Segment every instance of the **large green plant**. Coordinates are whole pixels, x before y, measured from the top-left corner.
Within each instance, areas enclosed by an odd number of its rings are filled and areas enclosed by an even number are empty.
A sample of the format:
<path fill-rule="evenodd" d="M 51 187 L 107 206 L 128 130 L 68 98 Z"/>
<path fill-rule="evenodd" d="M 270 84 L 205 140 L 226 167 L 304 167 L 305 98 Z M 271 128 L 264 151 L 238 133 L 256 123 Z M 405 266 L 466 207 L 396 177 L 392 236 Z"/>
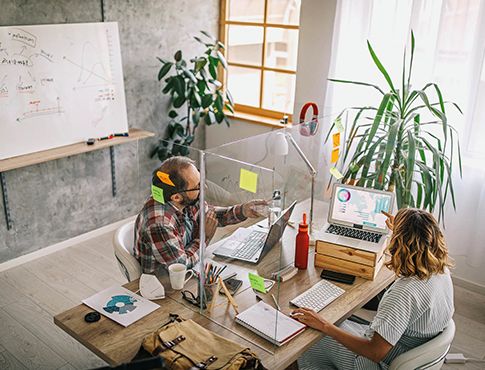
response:
<path fill-rule="evenodd" d="M 157 155 L 161 161 L 171 156 L 188 154 L 188 148 L 193 142 L 196 128 L 201 121 L 208 125 L 217 124 L 224 122 L 229 126 L 229 122 L 224 112 L 224 108 L 233 113 L 233 100 L 228 90 L 224 90 L 222 83 L 218 79 L 218 68 L 227 69 L 227 64 L 222 52 L 224 45 L 205 31 L 201 31 L 203 40 L 198 37 L 193 37 L 196 41 L 204 45 L 206 49 L 203 54 L 192 59 L 188 63 L 182 56 L 182 51 L 178 50 L 174 56 L 174 61 L 168 61 L 157 57 L 162 64 L 158 74 L 158 80 L 162 82 L 162 93 L 170 96 L 170 105 L 168 113 L 169 121 L 164 139 L 159 142 L 152 152 L 151 157 Z M 166 77 L 169 72 L 173 72 L 170 76 Z"/>
<path fill-rule="evenodd" d="M 456 210 L 452 176 L 457 151 L 460 177 L 462 173 L 460 147 L 456 130 L 449 124 L 445 108 L 450 103 L 462 113 L 457 104 L 445 101 L 437 84 L 429 83 L 419 90 L 412 89 L 411 81 L 415 44 L 414 34 L 411 32 L 411 51 L 409 63 L 406 59 L 406 48 L 404 52 L 401 82 L 401 86 L 397 87 L 375 53 L 369 41 L 367 43 L 370 54 L 374 63 L 387 82 L 386 88 L 364 82 L 335 79 L 329 81 L 370 87 L 377 90 L 382 96 L 379 106 L 369 106 L 349 108 L 355 111 L 343 155 L 344 171 L 344 182 L 358 183 L 356 185 L 395 191 L 398 207 L 417 207 L 434 211 L 438 205 L 440 219 L 444 218 L 444 207 L 449 195 Z M 347 109 L 337 116 L 339 121 Z M 431 102 L 430 92 L 432 92 L 435 102 Z"/>

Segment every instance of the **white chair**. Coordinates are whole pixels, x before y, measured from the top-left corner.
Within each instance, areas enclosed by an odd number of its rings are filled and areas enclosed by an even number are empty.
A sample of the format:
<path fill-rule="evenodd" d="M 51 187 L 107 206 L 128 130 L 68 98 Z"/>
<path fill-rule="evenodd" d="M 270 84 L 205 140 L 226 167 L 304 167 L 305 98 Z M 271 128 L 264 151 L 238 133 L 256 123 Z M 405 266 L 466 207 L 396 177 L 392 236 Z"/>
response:
<path fill-rule="evenodd" d="M 135 221 L 133 220 L 119 227 L 115 233 L 113 238 L 114 254 L 115 256 L 121 271 L 126 278 L 130 281 L 136 280 L 140 277 L 142 272 L 141 267 L 137 259 L 133 256 L 134 238 L 134 227 Z"/>
<path fill-rule="evenodd" d="M 431 370 L 440 369 L 449 350 L 455 334 L 455 324 L 452 319 L 443 332 L 431 340 L 422 345 L 408 351 L 395 358 L 390 365 L 389 370 L 399 370 L 424 369 Z"/>

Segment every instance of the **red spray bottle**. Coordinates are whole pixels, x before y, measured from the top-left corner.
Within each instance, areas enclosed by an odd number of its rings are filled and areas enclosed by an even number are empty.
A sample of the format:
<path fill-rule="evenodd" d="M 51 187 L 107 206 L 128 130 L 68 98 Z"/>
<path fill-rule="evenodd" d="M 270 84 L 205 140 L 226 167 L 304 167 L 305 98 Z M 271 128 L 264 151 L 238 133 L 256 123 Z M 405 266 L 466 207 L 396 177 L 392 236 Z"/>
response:
<path fill-rule="evenodd" d="M 303 221 L 299 225 L 299 229 L 298 233 L 296 237 L 295 258 L 295 266 L 299 269 L 307 269 L 309 250 L 309 244 L 308 225 L 306 222 L 306 213 L 303 213 Z"/>

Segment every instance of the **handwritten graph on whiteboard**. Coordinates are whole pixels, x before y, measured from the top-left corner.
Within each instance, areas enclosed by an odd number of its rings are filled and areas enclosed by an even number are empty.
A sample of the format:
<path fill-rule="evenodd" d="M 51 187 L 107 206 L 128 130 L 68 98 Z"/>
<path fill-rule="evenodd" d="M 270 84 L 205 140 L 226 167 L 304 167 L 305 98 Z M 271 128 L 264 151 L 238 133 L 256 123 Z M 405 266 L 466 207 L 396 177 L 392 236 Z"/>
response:
<path fill-rule="evenodd" d="M 47 25 L 0 27 L 0 160 L 20 155 L 85 141 L 89 138 L 95 138 L 128 131 L 118 28 L 117 22 L 101 23 Z"/>

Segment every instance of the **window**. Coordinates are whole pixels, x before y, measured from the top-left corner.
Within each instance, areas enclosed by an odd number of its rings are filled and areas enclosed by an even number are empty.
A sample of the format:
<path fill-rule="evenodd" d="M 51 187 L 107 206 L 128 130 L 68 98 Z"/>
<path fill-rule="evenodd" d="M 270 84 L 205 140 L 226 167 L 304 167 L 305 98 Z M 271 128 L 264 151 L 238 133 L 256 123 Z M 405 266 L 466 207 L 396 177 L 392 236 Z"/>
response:
<path fill-rule="evenodd" d="M 226 46 L 225 54 L 228 64 L 227 72 L 224 77 L 226 84 L 234 99 L 237 111 L 277 118 L 281 118 L 283 114 L 291 114 L 293 110 L 295 90 L 300 8 L 301 0 L 221 0 L 221 33 L 220 38 Z"/>

